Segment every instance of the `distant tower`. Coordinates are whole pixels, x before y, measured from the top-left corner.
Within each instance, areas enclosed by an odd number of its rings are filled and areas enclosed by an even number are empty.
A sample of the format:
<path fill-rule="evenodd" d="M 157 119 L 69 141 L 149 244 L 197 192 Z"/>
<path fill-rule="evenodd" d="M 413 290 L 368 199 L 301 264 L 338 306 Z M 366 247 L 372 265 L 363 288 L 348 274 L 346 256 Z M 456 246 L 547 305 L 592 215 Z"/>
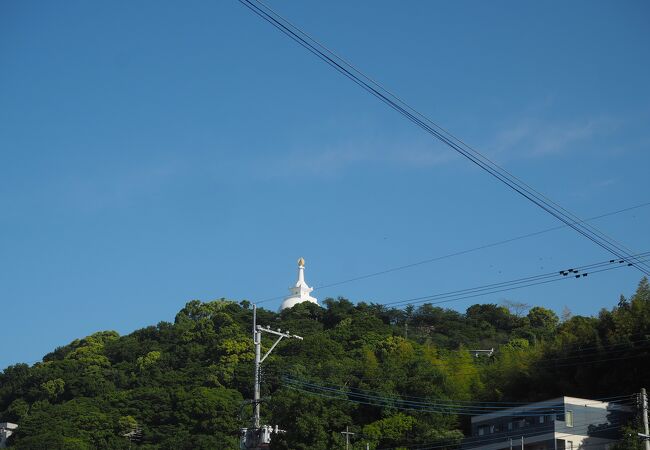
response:
<path fill-rule="evenodd" d="M 294 306 L 299 303 L 307 301 L 317 304 L 317 299 L 309 295 L 313 290 L 313 288 L 307 285 L 304 279 L 304 274 L 305 260 L 301 257 L 298 261 L 298 280 L 294 286 L 289 288 L 290 292 L 290 295 L 284 299 L 280 309 L 283 310 Z"/>

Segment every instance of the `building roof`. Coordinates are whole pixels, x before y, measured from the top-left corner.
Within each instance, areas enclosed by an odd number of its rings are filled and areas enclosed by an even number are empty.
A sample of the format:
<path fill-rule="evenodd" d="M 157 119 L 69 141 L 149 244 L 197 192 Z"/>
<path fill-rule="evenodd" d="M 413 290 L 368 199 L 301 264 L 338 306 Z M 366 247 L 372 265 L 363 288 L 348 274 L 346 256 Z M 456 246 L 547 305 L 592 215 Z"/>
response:
<path fill-rule="evenodd" d="M 626 411 L 630 408 L 616 403 L 572 397 L 564 396 L 547 400 L 522 405 L 472 417 L 470 422 L 476 423 L 503 417 L 518 416 L 525 416 L 527 412 L 535 412 L 539 413 L 540 410 L 544 410 L 551 414 L 556 411 L 560 412 L 566 404 L 601 409 L 616 409 Z"/>

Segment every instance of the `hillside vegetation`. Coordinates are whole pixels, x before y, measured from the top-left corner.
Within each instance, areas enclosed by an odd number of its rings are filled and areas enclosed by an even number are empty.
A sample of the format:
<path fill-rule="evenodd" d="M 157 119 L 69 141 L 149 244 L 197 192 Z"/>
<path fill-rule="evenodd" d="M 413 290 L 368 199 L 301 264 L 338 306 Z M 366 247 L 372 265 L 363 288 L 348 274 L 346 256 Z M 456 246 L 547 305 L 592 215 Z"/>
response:
<path fill-rule="evenodd" d="M 622 298 L 611 310 L 602 310 L 596 318 L 566 315 L 560 320 L 553 311 L 537 306 L 518 314 L 496 304 L 475 304 L 462 313 L 428 304 L 398 309 L 340 299 L 327 299 L 322 307 L 304 303 L 280 314 L 258 308 L 258 323 L 300 334 L 305 340 L 284 340 L 263 365 L 263 422 L 288 430 L 273 442 L 272 449 L 343 449 L 340 432 L 348 426 L 374 448 L 458 440 L 467 426 L 468 417 L 417 411 L 310 394 L 308 386 L 331 386 L 336 393 L 341 389 L 360 390 L 388 398 L 469 401 L 518 401 L 539 400 L 561 395 L 598 398 L 633 393 L 648 383 L 650 328 L 650 288 L 645 278 L 631 299 Z M 251 336 L 252 310 L 248 301 L 235 302 L 222 299 L 210 302 L 191 301 L 177 314 L 173 323 L 164 322 L 121 336 L 112 331 L 99 332 L 54 350 L 33 366 L 19 364 L 6 368 L 0 375 L 0 420 L 18 423 L 20 427 L 10 446 L 19 449 L 237 449 L 239 427 L 249 425 L 252 378 L 253 346 Z M 473 357 L 468 349 L 496 349 L 492 357 Z M 630 440 L 625 448 L 637 446 Z"/>

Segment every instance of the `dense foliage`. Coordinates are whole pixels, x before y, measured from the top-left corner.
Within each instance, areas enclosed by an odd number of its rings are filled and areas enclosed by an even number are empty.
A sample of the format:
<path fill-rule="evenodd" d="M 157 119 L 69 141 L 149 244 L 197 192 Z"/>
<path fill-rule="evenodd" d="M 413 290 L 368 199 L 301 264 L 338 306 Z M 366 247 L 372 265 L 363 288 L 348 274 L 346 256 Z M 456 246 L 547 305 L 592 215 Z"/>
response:
<path fill-rule="evenodd" d="M 602 397 L 633 393 L 647 382 L 648 341 L 650 337 L 650 287 L 644 278 L 632 299 L 622 298 L 613 309 L 601 311 L 598 317 L 571 317 L 567 311 L 561 321 L 553 311 L 536 306 L 523 313 L 494 304 L 473 305 L 463 313 L 426 304 L 401 310 L 368 303 L 354 304 L 343 298 L 326 300 L 323 307 L 304 303 L 278 314 L 259 308 L 258 323 L 304 335 L 304 341 L 285 340 L 263 365 L 264 388 L 262 410 L 265 423 L 278 424 L 288 432 L 273 441 L 273 449 L 342 449 L 341 431 L 348 425 L 364 445 L 367 441 L 372 448 L 458 440 L 467 425 L 467 417 L 405 410 L 320 397 L 293 390 L 286 382 L 284 375 L 321 385 L 344 386 L 392 397 L 478 401 L 529 401 L 564 395 Z M 21 426 L 10 444 L 17 449 L 237 449 L 239 428 L 248 424 L 252 407 L 243 400 L 251 398 L 253 349 L 251 335 L 252 310 L 249 303 L 221 300 L 206 303 L 191 301 L 177 314 L 174 323 L 163 322 L 121 337 L 113 331 L 99 332 L 55 350 L 34 366 L 19 364 L 7 368 L 0 375 L 0 421 L 16 422 Z M 473 357 L 468 349 L 495 347 L 493 357 Z M 627 449 L 638 444 L 630 439 Z"/>

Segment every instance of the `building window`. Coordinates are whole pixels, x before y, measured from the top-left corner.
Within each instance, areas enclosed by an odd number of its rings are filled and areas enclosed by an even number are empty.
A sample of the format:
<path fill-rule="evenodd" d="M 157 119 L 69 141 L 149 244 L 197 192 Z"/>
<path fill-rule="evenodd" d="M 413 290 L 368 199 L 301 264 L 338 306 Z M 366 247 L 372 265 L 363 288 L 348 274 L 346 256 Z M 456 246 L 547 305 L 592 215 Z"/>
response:
<path fill-rule="evenodd" d="M 573 417 L 573 411 L 566 411 L 565 420 L 566 418 L 566 426 L 568 427 L 572 427 L 574 426 Z"/>
<path fill-rule="evenodd" d="M 545 416 L 541 415 L 540 417 L 539 415 L 539 423 L 541 424 L 545 423 Z"/>
<path fill-rule="evenodd" d="M 507 429 L 508 431 L 512 431 L 513 429 L 513 424 L 512 422 L 508 422 L 507 425 Z"/>

